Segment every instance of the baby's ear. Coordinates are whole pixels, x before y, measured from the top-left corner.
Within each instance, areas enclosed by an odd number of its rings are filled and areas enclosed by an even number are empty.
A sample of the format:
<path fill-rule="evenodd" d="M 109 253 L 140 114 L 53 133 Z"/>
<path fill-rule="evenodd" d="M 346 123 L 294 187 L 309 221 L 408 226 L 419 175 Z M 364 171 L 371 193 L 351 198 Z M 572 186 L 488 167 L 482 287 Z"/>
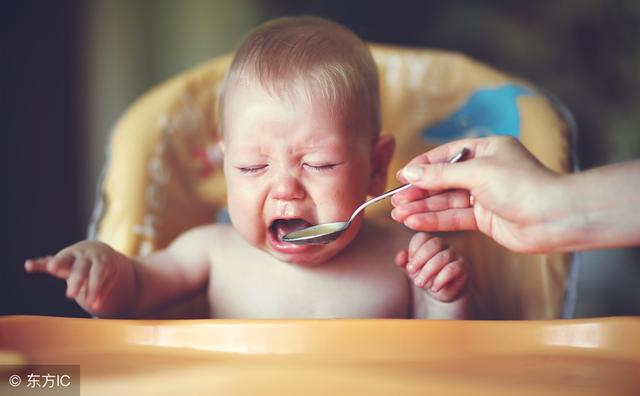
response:
<path fill-rule="evenodd" d="M 370 184 L 368 193 L 372 196 L 376 196 L 381 194 L 385 191 L 387 178 L 388 170 L 395 148 L 395 140 L 393 136 L 389 135 L 380 135 L 377 139 L 372 148 L 371 165 L 371 171 Z"/>
<path fill-rule="evenodd" d="M 222 139 L 216 143 L 215 148 L 220 157 L 220 163 L 222 171 L 225 176 L 227 171 L 225 165 L 224 159 L 225 147 L 224 140 Z"/>

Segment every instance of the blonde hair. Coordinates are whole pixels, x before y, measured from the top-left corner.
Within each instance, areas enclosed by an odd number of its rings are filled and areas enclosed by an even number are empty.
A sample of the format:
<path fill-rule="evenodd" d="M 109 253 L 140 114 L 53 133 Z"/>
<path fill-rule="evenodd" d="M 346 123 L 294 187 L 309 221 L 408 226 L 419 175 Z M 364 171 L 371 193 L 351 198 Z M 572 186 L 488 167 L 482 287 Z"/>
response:
<path fill-rule="evenodd" d="M 263 24 L 250 32 L 238 49 L 226 76 L 219 102 L 220 126 L 223 130 L 224 99 L 234 85 L 242 81 L 258 82 L 270 94 L 294 100 L 306 100 L 308 104 L 317 99 L 327 100 L 334 115 L 349 123 L 349 128 L 366 128 L 371 138 L 375 139 L 380 131 L 380 104 L 378 74 L 376 65 L 366 44 L 348 29 L 334 22 L 317 17 L 304 16 L 276 19 Z"/>

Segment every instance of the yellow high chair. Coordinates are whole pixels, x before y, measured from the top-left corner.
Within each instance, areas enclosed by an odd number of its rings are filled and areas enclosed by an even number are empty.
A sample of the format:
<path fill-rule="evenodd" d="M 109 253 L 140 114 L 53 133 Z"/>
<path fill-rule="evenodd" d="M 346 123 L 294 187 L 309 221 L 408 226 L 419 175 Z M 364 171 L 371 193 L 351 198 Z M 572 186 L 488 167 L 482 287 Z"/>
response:
<path fill-rule="evenodd" d="M 218 93 L 231 57 L 227 54 L 185 72 L 151 90 L 131 105 L 117 124 L 111 138 L 109 158 L 101 182 L 99 196 L 88 238 L 102 240 L 127 255 L 144 254 L 165 246 L 182 232 L 197 225 L 225 219 L 225 187 L 221 164 L 222 158 L 217 149 L 216 113 Z M 409 49 L 372 44 L 371 49 L 380 71 L 383 133 L 395 135 L 397 149 L 389 173 L 388 188 L 398 184 L 394 177 L 395 172 L 415 156 L 443 142 L 468 136 L 503 134 L 515 136 L 548 167 L 559 172 L 569 172 L 571 161 L 571 123 L 548 96 L 526 82 L 503 73 L 458 53 L 424 49 Z M 512 253 L 478 232 L 459 232 L 441 235 L 467 259 L 471 266 L 470 289 L 477 317 L 493 319 L 551 319 L 561 317 L 571 258 L 566 254 L 532 255 Z M 206 315 L 202 310 L 204 298 L 195 296 L 187 311 L 183 305 L 178 316 L 191 317 Z M 365 215 L 389 220 L 389 203 L 370 208 Z"/>

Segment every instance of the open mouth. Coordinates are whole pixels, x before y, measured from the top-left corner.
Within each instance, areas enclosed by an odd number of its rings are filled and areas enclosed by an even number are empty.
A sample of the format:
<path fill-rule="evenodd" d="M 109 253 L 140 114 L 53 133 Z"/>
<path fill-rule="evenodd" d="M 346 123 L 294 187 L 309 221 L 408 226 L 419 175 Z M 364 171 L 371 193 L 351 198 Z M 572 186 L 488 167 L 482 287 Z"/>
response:
<path fill-rule="evenodd" d="M 292 232 L 297 231 L 314 225 L 301 218 L 293 218 L 291 219 L 277 219 L 272 222 L 269 229 L 277 239 L 279 241 L 283 242 L 282 239 L 284 236 Z"/>

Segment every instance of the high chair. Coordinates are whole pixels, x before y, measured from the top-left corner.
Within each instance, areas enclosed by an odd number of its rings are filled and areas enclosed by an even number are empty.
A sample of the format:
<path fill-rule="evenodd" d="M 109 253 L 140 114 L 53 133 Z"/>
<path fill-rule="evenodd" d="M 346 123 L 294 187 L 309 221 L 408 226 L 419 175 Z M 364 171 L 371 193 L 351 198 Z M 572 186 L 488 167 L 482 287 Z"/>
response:
<path fill-rule="evenodd" d="M 226 192 L 221 164 L 222 156 L 217 147 L 216 113 L 218 93 L 232 55 L 224 55 L 191 69 L 152 89 L 132 104 L 117 123 L 111 137 L 108 159 L 99 186 L 99 192 L 88 238 L 102 240 L 126 255 L 145 254 L 165 246 L 182 232 L 197 225 L 226 219 L 225 206 Z M 558 172 L 570 172 L 572 127 L 570 115 L 551 97 L 527 82 L 494 69 L 459 53 L 426 49 L 411 49 L 371 44 L 371 50 L 380 70 L 383 134 L 394 134 L 396 141 L 396 149 L 389 174 L 388 188 L 398 185 L 394 173 L 415 156 L 443 142 L 464 137 L 503 134 L 515 136 L 546 166 Z M 566 254 L 520 254 L 509 251 L 478 232 L 455 232 L 441 235 L 460 252 L 471 266 L 470 290 L 477 318 L 491 319 L 553 319 L 561 316 L 570 266 L 570 256 Z M 202 294 L 178 310 L 180 318 L 203 316 L 204 298 Z M 367 210 L 366 216 L 390 222 L 390 204 L 377 204 Z"/>

